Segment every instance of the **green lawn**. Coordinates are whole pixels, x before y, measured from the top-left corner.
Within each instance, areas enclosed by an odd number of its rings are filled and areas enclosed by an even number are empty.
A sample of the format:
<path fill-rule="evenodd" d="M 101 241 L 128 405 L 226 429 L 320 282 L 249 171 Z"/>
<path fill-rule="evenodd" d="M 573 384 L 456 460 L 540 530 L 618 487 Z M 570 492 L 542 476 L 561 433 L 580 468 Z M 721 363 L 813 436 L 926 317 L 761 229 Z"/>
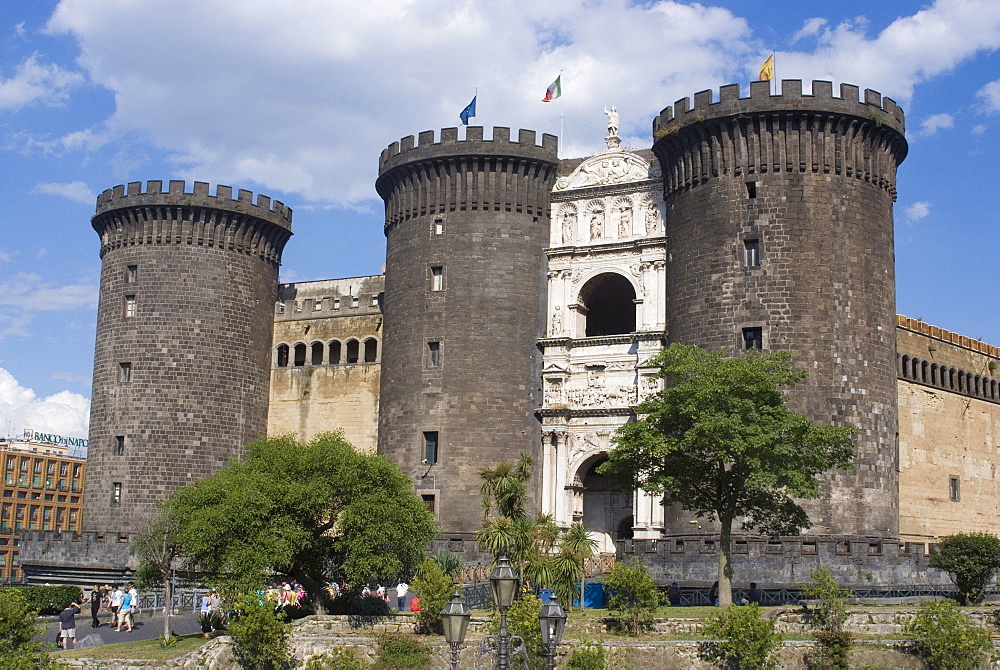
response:
<path fill-rule="evenodd" d="M 94 648 L 51 652 L 54 658 L 122 659 L 151 660 L 168 660 L 181 656 L 197 649 L 208 641 L 200 634 L 184 636 L 179 636 L 175 645 L 168 647 L 162 647 L 159 640 L 148 640 L 107 644 Z"/>

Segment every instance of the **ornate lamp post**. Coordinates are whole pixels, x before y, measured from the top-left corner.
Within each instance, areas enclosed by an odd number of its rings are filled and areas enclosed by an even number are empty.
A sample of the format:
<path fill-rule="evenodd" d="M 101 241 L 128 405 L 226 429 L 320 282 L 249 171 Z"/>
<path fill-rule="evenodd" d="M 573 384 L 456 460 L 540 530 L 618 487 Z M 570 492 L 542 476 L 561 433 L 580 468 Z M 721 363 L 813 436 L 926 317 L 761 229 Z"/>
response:
<path fill-rule="evenodd" d="M 449 602 L 445 605 L 441 612 L 445 637 L 451 648 L 452 657 L 451 662 L 453 670 L 458 668 L 459 649 L 464 640 L 471 615 L 471 611 L 460 592 L 456 591 Z"/>
<path fill-rule="evenodd" d="M 498 557 L 497 563 L 489 578 L 491 585 L 494 600 L 500 612 L 500 630 L 496 641 L 498 670 L 509 670 L 508 658 L 511 637 L 506 627 L 507 613 L 513 602 L 519 583 L 519 578 L 510 563 L 506 555 L 506 551 L 502 550 Z"/>
<path fill-rule="evenodd" d="M 543 648 L 546 656 L 546 669 L 554 670 L 554 656 L 556 648 L 560 643 L 564 632 L 567 618 L 566 612 L 558 601 L 557 597 L 553 595 L 548 603 L 543 605 L 539 614 Z"/>

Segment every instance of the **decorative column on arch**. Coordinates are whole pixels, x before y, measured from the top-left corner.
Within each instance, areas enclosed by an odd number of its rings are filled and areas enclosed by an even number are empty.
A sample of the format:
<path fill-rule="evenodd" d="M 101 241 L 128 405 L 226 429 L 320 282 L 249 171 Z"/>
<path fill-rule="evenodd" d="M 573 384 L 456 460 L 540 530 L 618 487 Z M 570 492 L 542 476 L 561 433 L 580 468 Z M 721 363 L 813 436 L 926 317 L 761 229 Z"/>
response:
<path fill-rule="evenodd" d="M 633 501 L 633 531 L 635 539 L 661 539 L 664 526 L 664 509 L 662 503 L 663 495 L 648 492 L 640 489 L 635 491 Z"/>

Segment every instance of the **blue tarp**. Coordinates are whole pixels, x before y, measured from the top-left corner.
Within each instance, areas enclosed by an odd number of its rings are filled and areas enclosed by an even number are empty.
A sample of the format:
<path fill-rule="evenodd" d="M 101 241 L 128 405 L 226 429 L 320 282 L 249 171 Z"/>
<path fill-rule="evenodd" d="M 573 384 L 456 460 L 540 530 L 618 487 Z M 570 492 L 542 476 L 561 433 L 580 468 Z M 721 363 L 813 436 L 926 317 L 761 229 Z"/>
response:
<path fill-rule="evenodd" d="M 603 584 L 597 583 L 586 583 L 584 591 L 584 607 L 590 607 L 601 608 L 605 607 L 606 600 L 604 588 Z M 579 606 L 579 598 L 574 598 L 573 606 Z"/>

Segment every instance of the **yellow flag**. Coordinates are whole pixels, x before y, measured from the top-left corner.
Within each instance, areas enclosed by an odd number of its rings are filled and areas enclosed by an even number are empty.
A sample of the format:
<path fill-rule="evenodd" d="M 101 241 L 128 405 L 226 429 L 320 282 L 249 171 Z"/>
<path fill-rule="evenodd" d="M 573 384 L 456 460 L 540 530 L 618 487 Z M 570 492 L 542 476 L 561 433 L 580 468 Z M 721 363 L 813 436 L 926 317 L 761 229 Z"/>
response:
<path fill-rule="evenodd" d="M 774 54 L 772 53 L 765 61 L 761 67 L 759 75 L 759 80 L 764 81 L 769 81 L 773 79 L 774 75 Z"/>

